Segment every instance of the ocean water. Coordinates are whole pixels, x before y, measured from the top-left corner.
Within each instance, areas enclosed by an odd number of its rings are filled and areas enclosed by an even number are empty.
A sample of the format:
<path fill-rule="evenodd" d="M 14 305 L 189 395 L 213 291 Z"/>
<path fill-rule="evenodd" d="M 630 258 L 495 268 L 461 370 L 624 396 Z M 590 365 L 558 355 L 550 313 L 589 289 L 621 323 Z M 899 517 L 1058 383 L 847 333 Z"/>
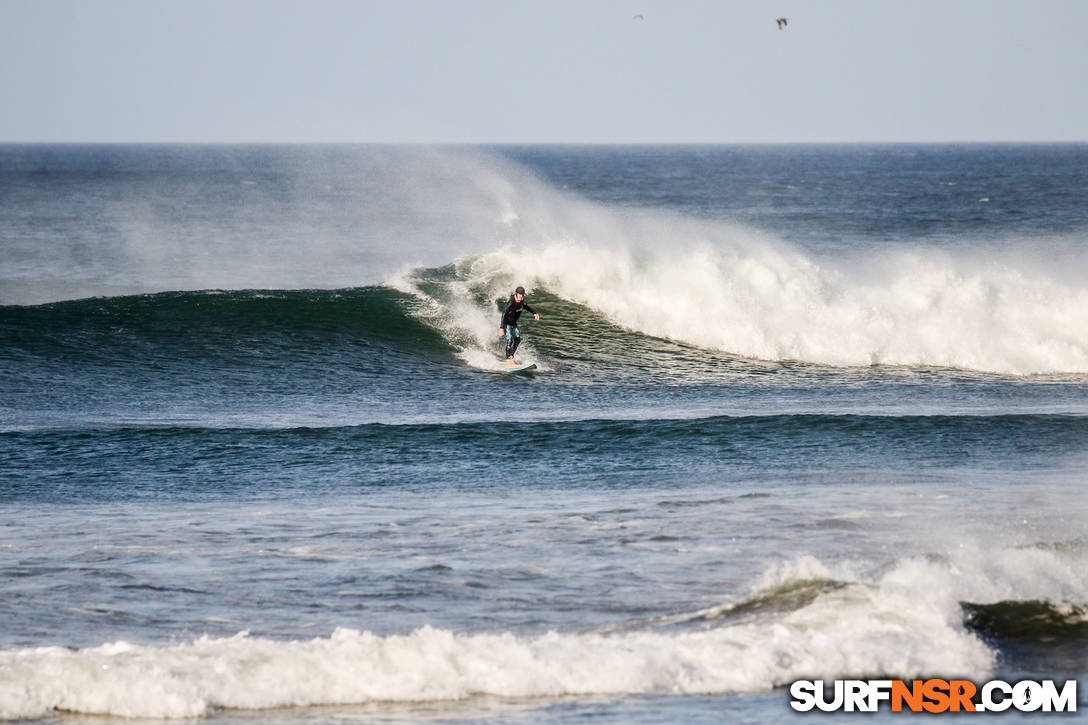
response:
<path fill-rule="evenodd" d="M 787 685 L 798 678 L 939 677 L 1079 680 L 1082 711 L 1088 699 L 1088 145 L 531 147 L 261 146 L 55 146 L 0 145 L 0 719 L 79 724 L 126 718 L 231 723 L 436 722 L 605 723 L 853 721 L 791 712 Z M 501 374 L 500 304 L 519 283 L 542 320 L 522 316 L 522 357 L 539 365 L 531 376 Z M 1048 721 L 1055 716 L 1003 714 L 1003 722 Z"/>

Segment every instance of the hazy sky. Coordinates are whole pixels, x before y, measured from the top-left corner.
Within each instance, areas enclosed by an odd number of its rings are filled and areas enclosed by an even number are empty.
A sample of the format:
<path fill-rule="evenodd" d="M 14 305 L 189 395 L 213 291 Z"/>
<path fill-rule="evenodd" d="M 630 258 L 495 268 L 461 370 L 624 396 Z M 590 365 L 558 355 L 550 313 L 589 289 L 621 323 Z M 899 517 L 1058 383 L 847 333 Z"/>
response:
<path fill-rule="evenodd" d="M 385 142 L 618 142 L 1030 141 L 1088 141 L 1088 0 L 230 0 L 0 0 L 0 141 Z M 780 32 L 774 19 L 786 15 L 790 25 Z"/>

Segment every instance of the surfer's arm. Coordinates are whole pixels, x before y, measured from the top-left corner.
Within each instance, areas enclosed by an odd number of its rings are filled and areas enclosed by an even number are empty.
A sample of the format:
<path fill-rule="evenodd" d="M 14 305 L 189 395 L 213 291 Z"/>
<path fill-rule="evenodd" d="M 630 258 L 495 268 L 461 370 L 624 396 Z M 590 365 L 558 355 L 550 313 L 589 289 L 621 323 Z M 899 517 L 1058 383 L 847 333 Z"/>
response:
<path fill-rule="evenodd" d="M 533 315 L 535 320 L 539 321 L 541 316 L 532 309 L 528 304 L 523 304 L 523 309 L 527 311 Z"/>

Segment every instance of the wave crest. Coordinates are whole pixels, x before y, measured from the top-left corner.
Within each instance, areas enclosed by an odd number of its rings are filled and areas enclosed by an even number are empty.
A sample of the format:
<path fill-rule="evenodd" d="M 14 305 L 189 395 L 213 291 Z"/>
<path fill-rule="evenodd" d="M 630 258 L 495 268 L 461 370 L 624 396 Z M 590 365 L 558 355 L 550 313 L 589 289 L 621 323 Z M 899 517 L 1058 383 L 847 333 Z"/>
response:
<path fill-rule="evenodd" d="M 500 249 L 479 259 L 480 269 L 502 269 L 508 277 L 518 273 L 563 298 L 585 306 L 622 328 L 743 357 L 776 361 L 798 361 L 844 367 L 879 365 L 947 367 L 1017 375 L 1088 372 L 1088 290 L 1055 272 L 1035 271 L 1032 275 L 1013 265 L 983 264 L 927 248 L 871 256 L 834 269 L 808 255 L 740 231 L 690 227 L 671 233 L 683 242 L 665 251 L 641 251 L 569 241 L 549 243 L 532 249 Z"/>

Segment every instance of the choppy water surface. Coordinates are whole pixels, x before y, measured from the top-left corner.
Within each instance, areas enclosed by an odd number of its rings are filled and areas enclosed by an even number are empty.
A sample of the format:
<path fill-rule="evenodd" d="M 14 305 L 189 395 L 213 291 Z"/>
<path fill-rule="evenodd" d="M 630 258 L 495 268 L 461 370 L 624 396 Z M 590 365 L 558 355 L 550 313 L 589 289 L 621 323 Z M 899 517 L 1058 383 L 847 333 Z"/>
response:
<path fill-rule="evenodd" d="M 938 676 L 1083 679 L 1088 669 L 1085 478 L 1088 467 L 1088 206 L 1088 148 L 1064 146 L 366 148 L 362 147 L 0 147 L 0 717 L 76 723 L 118 716 L 279 723 L 412 720 L 776 722 L 793 717 L 784 687 L 797 678 Z M 519 283 L 543 320 L 522 319 L 522 356 L 539 364 L 533 376 L 501 373 L 498 307 Z"/>

